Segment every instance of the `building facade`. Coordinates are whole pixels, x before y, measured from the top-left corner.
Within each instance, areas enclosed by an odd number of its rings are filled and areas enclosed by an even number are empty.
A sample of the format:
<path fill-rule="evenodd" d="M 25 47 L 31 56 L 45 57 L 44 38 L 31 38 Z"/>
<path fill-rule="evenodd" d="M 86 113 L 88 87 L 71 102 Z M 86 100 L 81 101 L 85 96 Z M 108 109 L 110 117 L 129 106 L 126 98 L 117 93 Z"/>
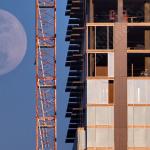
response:
<path fill-rule="evenodd" d="M 70 16 L 68 24 L 66 40 L 69 44 L 68 52 L 66 62 L 66 66 L 70 67 L 66 88 L 66 92 L 70 92 L 66 116 L 71 118 L 66 138 L 66 142 L 70 143 L 74 143 L 74 150 L 150 150 L 150 1 L 148 0 L 68 0 L 66 11 L 66 15 Z"/>

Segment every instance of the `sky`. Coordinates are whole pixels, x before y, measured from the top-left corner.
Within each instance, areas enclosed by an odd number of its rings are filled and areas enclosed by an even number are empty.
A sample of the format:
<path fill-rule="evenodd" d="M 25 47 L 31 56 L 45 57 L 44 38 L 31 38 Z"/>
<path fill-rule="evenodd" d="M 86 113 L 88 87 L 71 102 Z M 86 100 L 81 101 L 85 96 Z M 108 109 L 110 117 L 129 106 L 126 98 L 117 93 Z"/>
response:
<path fill-rule="evenodd" d="M 35 55 L 35 1 L 27 0 L 12 0 L 14 1 L 6 0 L 0 0 L 0 8 L 8 11 L 18 18 L 24 27 L 27 35 L 28 44 L 27 48 L 27 52 L 23 60 L 17 68 L 11 72 L 0 77 L 0 119 L 1 117 L 0 126 L 0 150 L 35 150 L 35 68 L 34 67 Z M 65 42 L 65 36 L 68 20 L 65 16 L 66 0 L 57 0 L 57 126 L 58 124 L 57 133 L 57 140 L 58 150 L 71 150 L 72 145 L 65 144 L 65 139 L 67 132 L 68 125 L 68 121 L 65 117 L 65 113 L 67 105 L 68 97 L 67 93 L 65 93 L 65 87 L 68 73 L 68 69 L 65 66 L 65 62 L 67 49 L 68 45 Z"/>

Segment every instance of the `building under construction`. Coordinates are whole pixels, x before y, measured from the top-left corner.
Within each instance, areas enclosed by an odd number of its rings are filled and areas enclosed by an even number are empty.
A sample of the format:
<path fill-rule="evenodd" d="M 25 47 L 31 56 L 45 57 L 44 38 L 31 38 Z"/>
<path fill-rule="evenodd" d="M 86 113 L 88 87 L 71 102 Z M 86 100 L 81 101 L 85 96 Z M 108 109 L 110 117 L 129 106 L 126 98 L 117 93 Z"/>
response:
<path fill-rule="evenodd" d="M 66 92 L 70 92 L 66 115 L 70 120 L 66 140 L 67 143 L 73 143 L 73 149 L 78 150 L 150 150 L 150 0 L 68 0 L 66 8 L 66 15 L 70 16 L 65 40 L 69 42 L 68 52 L 66 60 L 66 66 L 70 68 L 66 88 Z"/>

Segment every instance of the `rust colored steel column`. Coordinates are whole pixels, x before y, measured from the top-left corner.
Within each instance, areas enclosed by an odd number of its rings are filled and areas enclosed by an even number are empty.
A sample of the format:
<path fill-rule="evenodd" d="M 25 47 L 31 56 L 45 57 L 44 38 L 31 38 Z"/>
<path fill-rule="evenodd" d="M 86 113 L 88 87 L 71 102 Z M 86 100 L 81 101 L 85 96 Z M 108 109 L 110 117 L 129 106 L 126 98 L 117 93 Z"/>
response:
<path fill-rule="evenodd" d="M 144 7 L 144 12 L 145 22 L 150 22 L 150 2 L 145 2 Z M 146 50 L 150 49 L 150 31 L 149 30 L 145 30 L 145 48 Z"/>
<path fill-rule="evenodd" d="M 88 48 L 92 49 L 95 49 L 96 48 L 95 45 L 95 28 L 91 27 L 89 29 L 89 37 L 90 47 Z M 90 54 L 89 57 L 90 65 L 90 69 L 89 76 L 95 76 L 95 54 Z M 89 22 L 92 23 L 94 22 L 94 2 L 95 1 L 91 0 L 89 2 Z"/>
<path fill-rule="evenodd" d="M 118 22 L 123 22 L 124 18 L 123 20 L 123 2 L 125 1 L 121 0 L 118 0 Z"/>
<path fill-rule="evenodd" d="M 91 0 L 89 2 L 89 22 L 94 22 L 94 2 L 95 1 Z"/>
<path fill-rule="evenodd" d="M 114 67 L 115 68 L 114 75 L 115 75 L 114 82 L 114 150 L 127 150 L 127 137 L 128 133 L 127 126 L 127 24 L 125 23 L 115 23 L 114 30 L 114 58 L 115 62 Z"/>
<path fill-rule="evenodd" d="M 56 1 L 54 0 L 36 0 L 36 58 L 35 62 L 36 74 L 36 150 L 57 150 L 56 133 Z"/>

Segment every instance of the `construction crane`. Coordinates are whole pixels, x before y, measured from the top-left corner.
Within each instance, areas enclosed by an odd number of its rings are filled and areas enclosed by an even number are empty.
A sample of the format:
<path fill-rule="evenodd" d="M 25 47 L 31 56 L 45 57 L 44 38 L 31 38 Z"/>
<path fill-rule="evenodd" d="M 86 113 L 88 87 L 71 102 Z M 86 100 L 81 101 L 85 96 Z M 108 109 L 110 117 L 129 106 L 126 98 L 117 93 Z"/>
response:
<path fill-rule="evenodd" d="M 36 55 L 35 63 L 36 75 L 36 150 L 56 150 L 57 148 L 56 131 L 56 0 L 36 0 Z"/>

